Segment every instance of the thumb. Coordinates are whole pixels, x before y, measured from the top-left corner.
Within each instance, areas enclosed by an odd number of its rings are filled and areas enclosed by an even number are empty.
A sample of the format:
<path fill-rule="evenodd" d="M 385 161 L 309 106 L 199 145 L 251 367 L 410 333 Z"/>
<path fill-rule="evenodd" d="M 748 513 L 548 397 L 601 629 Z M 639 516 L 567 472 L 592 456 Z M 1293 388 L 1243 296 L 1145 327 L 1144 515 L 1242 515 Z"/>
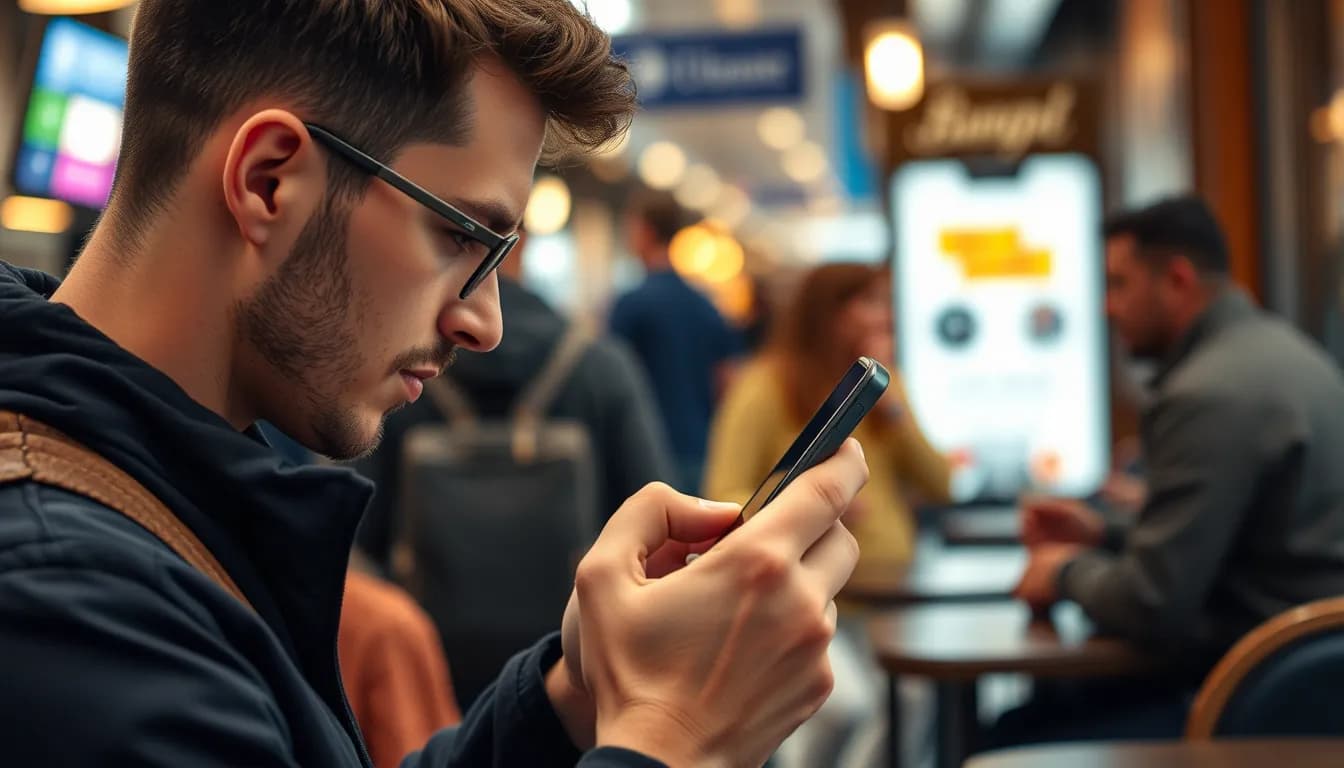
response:
<path fill-rule="evenodd" d="M 624 548 L 636 548 L 644 558 L 668 541 L 693 543 L 715 538 L 734 523 L 740 511 L 739 505 L 708 501 L 679 493 L 666 485 L 657 483 L 647 486 L 628 500 L 611 518 L 598 538 L 594 549 L 612 545 Z"/>
<path fill-rule="evenodd" d="M 741 505 L 735 503 L 714 501 L 679 494 L 681 503 L 669 506 L 668 513 L 671 526 L 671 538 L 679 542 L 695 543 L 717 538 L 736 522 L 741 512 Z"/>

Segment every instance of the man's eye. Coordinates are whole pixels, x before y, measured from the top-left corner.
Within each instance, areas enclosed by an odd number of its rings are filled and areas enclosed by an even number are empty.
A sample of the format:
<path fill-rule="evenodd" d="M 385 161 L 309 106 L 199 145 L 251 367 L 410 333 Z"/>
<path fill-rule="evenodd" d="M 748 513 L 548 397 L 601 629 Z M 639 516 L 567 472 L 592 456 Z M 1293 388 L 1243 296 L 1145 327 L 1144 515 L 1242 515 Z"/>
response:
<path fill-rule="evenodd" d="M 460 249 L 467 249 L 472 241 L 462 232 L 452 229 L 444 229 L 443 233 L 448 238 Z"/>

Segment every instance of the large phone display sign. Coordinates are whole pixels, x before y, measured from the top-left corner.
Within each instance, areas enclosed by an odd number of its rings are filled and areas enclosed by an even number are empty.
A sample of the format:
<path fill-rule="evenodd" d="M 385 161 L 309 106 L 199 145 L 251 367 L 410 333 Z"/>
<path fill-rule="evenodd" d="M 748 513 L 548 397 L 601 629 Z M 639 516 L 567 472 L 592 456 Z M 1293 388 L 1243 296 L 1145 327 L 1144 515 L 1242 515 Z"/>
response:
<path fill-rule="evenodd" d="M 894 282 L 900 367 L 913 408 L 931 441 L 952 458 L 956 500 L 1010 500 L 1026 490 L 1085 496 L 1101 485 L 1109 466 L 1108 360 L 1103 312 L 1103 262 L 1100 233 L 1100 184 L 1094 163 L 1080 154 L 1028 156 L 1012 175 L 973 175 L 961 161 L 949 159 L 912 161 L 900 167 L 890 181 L 896 240 Z"/>

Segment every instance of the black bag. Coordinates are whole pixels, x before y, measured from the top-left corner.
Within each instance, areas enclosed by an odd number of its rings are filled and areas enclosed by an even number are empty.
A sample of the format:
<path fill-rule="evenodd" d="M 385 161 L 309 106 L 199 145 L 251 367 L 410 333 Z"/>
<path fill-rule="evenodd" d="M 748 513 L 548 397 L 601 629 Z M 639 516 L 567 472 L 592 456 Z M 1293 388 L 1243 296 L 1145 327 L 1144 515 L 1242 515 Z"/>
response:
<path fill-rule="evenodd" d="M 428 382 L 426 389 L 448 423 L 417 426 L 408 433 L 403 451 L 398 536 L 393 562 L 398 580 L 411 591 L 434 620 L 443 640 L 457 696 L 464 710 L 495 677 L 508 658 L 559 627 L 572 588 L 574 567 L 598 532 L 596 461 L 587 427 L 577 421 L 546 418 L 550 406 L 594 336 L 583 324 L 573 323 L 536 379 L 522 392 L 508 419 L 480 419 L 462 390 L 444 375 Z"/>

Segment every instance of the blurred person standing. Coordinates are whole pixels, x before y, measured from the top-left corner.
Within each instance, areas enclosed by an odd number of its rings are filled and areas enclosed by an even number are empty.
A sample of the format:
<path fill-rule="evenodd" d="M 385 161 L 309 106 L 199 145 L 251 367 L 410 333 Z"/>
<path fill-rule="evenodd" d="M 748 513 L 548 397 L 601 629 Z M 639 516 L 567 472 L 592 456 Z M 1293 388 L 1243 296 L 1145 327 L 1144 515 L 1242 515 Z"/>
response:
<path fill-rule="evenodd" d="M 1259 309 L 1230 280 L 1223 231 L 1202 199 L 1181 196 L 1111 218 L 1106 225 L 1107 313 L 1113 328 L 1133 356 L 1159 364 L 1140 423 L 1147 487 L 1132 525 L 1109 521 L 1083 503 L 1067 499 L 1035 499 L 1023 505 L 1023 537 L 1032 554 L 1016 594 L 1038 610 L 1064 599 L 1077 603 L 1101 631 L 1129 640 L 1173 661 L 1178 669 L 1157 682 L 1039 686 L 1031 703 L 1005 715 L 991 735 L 991 745 L 1076 739 L 1178 737 L 1196 687 L 1214 662 L 1250 628 L 1295 605 L 1344 593 L 1344 393 L 1344 379 L 1323 350 L 1285 322 Z"/>
<path fill-rule="evenodd" d="M 709 425 L 718 396 L 730 374 L 732 361 L 743 352 L 743 340 L 704 295 L 689 284 L 672 268 L 669 247 L 676 233 L 693 222 L 692 217 L 669 193 L 648 192 L 634 201 L 627 212 L 629 247 L 648 271 L 643 284 L 617 299 L 610 317 L 611 331 L 629 342 L 649 375 L 669 441 L 680 470 L 680 489 L 691 494 L 700 489 Z"/>
<path fill-rule="evenodd" d="M 893 369 L 893 320 L 889 294 L 889 274 L 885 269 L 856 264 L 831 264 L 814 269 L 802 279 L 787 310 L 780 314 L 768 345 L 740 371 L 713 422 L 705 480 L 706 496 L 745 503 L 854 361 L 861 356 L 872 357 L 892 369 L 892 381 L 880 404 L 854 431 L 873 471 L 868 485 L 853 502 L 843 519 L 860 544 L 860 569 L 900 568 L 912 558 L 916 535 L 916 521 L 906 495 L 909 490 L 931 503 L 950 502 L 950 467 L 947 459 L 929 444 L 909 406 L 898 372 Z M 780 766 L 872 765 L 881 752 L 883 674 L 873 663 L 859 611 L 845 607 L 841 612 L 839 630 L 830 652 L 836 676 L 835 692 L 819 714 L 786 742 L 780 756 Z M 903 686 L 904 710 L 911 719 L 901 731 L 911 737 L 905 751 L 913 758 L 929 722 L 926 692 L 917 685 Z"/>

